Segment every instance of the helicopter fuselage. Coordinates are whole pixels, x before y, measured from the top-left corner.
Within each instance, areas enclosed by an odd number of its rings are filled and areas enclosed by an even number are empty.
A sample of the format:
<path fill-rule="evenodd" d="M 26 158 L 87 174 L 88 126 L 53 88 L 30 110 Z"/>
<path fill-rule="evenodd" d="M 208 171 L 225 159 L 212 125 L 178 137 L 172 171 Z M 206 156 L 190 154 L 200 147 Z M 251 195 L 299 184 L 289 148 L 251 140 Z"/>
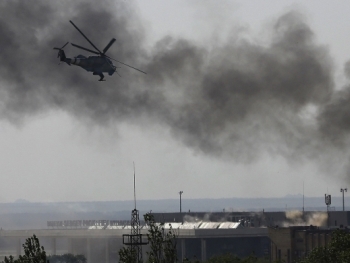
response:
<path fill-rule="evenodd" d="M 82 67 L 84 69 L 89 72 L 92 72 L 101 73 L 105 72 L 111 75 L 115 72 L 116 68 L 117 67 L 113 65 L 112 61 L 105 57 L 97 56 L 92 56 L 86 57 L 82 55 L 77 55 L 79 56 L 70 59 L 70 64 L 71 64 Z"/>
<path fill-rule="evenodd" d="M 104 81 L 104 77 L 103 73 L 105 72 L 109 74 L 109 75 L 113 75 L 117 67 L 113 65 L 112 60 L 146 74 L 146 73 L 138 69 L 110 57 L 105 54 L 112 45 L 116 40 L 115 38 L 112 38 L 102 51 L 97 48 L 84 34 L 71 20 L 70 22 L 79 32 L 90 44 L 95 50 L 93 50 L 71 43 L 75 47 L 79 48 L 99 56 L 92 56 L 86 57 L 82 55 L 79 55 L 73 58 L 67 58 L 63 49 L 70 42 L 68 42 L 60 48 L 56 47 L 52 48 L 58 51 L 58 56 L 56 56 L 60 58 L 60 61 L 67 63 L 69 65 L 74 65 L 79 66 L 89 72 L 93 72 L 93 75 L 99 75 L 100 77 L 99 81 Z"/>

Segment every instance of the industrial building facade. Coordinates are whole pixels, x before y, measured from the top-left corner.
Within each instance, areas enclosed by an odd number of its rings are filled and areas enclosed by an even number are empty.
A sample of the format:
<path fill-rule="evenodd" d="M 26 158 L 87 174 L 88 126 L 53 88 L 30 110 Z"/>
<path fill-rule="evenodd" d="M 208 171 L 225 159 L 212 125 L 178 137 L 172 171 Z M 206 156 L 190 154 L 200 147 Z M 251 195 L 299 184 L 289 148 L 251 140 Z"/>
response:
<path fill-rule="evenodd" d="M 311 226 L 296 226 L 298 227 L 274 228 L 269 228 L 269 238 L 271 243 L 270 245 L 271 253 L 270 258 L 272 262 L 279 260 L 283 262 L 290 263 L 294 262 L 294 261 L 305 257 L 314 249 L 318 247 L 325 247 L 330 242 L 332 237 L 332 233 L 338 228 L 335 227 L 327 228 Z M 348 228 L 340 228 L 344 231 L 350 232 Z"/>
<path fill-rule="evenodd" d="M 115 263 L 119 261 L 118 251 L 122 248 L 122 235 L 131 233 L 129 229 L 49 229 L 45 230 L 2 230 L 0 234 L 0 261 L 5 256 L 12 255 L 16 257 L 23 253 L 22 245 L 26 239 L 34 234 L 38 237 L 41 243 L 44 247 L 48 255 L 63 254 L 68 253 L 85 255 L 89 263 Z M 260 257 L 267 257 L 271 254 L 269 249 L 270 243 L 266 228 L 241 228 L 237 229 L 176 229 L 177 239 L 178 258 L 182 259 L 186 258 L 204 261 L 215 255 L 219 255 L 225 253 L 232 253 L 242 257 L 245 257 L 253 253 Z M 145 245 L 143 249 L 144 257 L 148 247 Z M 142 230 L 143 235 L 147 233 L 147 230 Z"/>
<path fill-rule="evenodd" d="M 350 222 L 349 212 L 333 212 L 329 214 L 326 222 L 329 226 L 320 227 L 308 226 L 287 226 L 283 224 L 292 222 L 285 212 L 255 213 L 243 213 L 238 213 L 188 214 L 173 213 L 165 214 L 155 214 L 156 218 L 161 218 L 160 222 L 171 222 L 172 226 L 176 233 L 177 239 L 178 259 L 186 258 L 191 260 L 196 259 L 203 262 L 215 255 L 231 253 L 241 257 L 246 257 L 252 254 L 262 258 L 269 258 L 272 262 L 276 260 L 283 260 L 287 263 L 306 256 L 313 248 L 326 245 L 331 239 L 332 231 L 339 227 L 345 228 Z M 123 235 L 130 234 L 130 225 L 126 222 L 121 222 L 104 220 L 92 221 L 71 221 L 49 221 L 47 229 L 31 230 L 0 230 L 0 261 L 6 256 L 10 255 L 17 256 L 23 253 L 22 245 L 26 239 L 34 234 L 39 238 L 48 255 L 69 253 L 85 255 L 89 263 L 117 263 L 119 259 L 118 251 L 123 247 Z M 144 225 L 141 229 L 141 234 L 146 234 L 148 230 Z M 191 218 L 192 222 L 181 222 L 185 217 Z M 305 213 L 302 217 L 309 218 L 312 214 Z M 144 245 L 143 250 L 144 256 L 148 248 Z"/>

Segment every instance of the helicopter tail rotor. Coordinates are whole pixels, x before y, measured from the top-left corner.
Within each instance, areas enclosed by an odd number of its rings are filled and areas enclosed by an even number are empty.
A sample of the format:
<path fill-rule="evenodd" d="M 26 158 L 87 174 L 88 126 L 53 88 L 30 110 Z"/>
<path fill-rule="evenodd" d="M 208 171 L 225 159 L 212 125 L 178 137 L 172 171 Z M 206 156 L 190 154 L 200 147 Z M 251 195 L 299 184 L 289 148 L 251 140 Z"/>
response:
<path fill-rule="evenodd" d="M 68 42 L 60 48 L 55 47 L 52 49 L 57 50 L 58 50 L 58 54 L 57 57 L 60 58 L 60 61 L 68 62 L 67 63 L 69 66 L 70 64 L 67 60 L 67 58 L 63 49 L 69 42 Z"/>
<path fill-rule="evenodd" d="M 60 61 L 65 61 L 66 57 L 64 50 L 59 50 L 58 53 L 57 57 L 61 58 L 60 59 Z"/>

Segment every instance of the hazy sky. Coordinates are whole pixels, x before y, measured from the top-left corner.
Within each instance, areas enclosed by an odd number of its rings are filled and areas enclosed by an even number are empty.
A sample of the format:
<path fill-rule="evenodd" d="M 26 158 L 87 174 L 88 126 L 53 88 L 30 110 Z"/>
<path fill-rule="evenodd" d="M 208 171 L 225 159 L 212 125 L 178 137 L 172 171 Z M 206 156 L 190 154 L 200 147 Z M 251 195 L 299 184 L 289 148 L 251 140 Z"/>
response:
<path fill-rule="evenodd" d="M 14 1 L 0 1 L 0 158 L 0 174 L 3 183 L 0 202 L 11 202 L 17 199 L 36 201 L 82 201 L 125 200 L 132 199 L 133 161 L 136 165 L 137 185 L 137 198 L 142 199 L 178 198 L 180 189 L 184 192 L 182 198 L 275 197 L 302 193 L 304 181 L 306 196 L 322 196 L 327 192 L 333 195 L 340 195 L 339 188 L 348 186 L 349 178 L 350 87 L 347 80 L 350 75 L 349 51 L 350 37 L 349 1 L 272 1 L 146 0 L 133 1 L 125 0 L 107 1 L 99 5 L 92 1 Z M 118 71 L 121 76 L 106 77 L 107 82 L 97 82 L 98 78 L 78 67 L 58 64 L 57 53 L 51 48 L 63 46 L 67 41 L 91 48 L 68 21 L 72 19 L 101 50 L 113 36 L 118 40 L 108 51 L 108 55 L 146 71 L 145 75 L 123 66 Z M 68 57 L 87 53 L 69 45 L 64 49 Z"/>

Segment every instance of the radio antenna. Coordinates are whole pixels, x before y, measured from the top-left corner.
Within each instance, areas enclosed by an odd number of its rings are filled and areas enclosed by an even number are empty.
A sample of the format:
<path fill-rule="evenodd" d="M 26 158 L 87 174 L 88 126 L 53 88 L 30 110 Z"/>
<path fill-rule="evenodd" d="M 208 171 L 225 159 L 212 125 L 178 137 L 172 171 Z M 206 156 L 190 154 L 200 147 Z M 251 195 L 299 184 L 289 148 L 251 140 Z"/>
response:
<path fill-rule="evenodd" d="M 134 175 L 134 205 L 136 211 L 136 185 L 135 170 L 135 164 L 133 161 Z"/>
<path fill-rule="evenodd" d="M 303 182 L 303 214 L 304 212 L 304 180 Z"/>
<path fill-rule="evenodd" d="M 136 177 L 135 168 L 135 164 L 133 161 L 134 175 L 134 210 L 132 210 L 131 215 L 131 233 L 129 234 L 123 234 L 123 244 L 129 246 L 130 246 L 131 251 L 135 253 L 135 258 L 132 262 L 138 263 L 142 263 L 143 262 L 142 257 L 142 245 L 145 245 L 149 243 L 147 242 L 143 242 L 142 239 L 141 229 L 139 217 L 139 212 L 136 208 Z"/>

